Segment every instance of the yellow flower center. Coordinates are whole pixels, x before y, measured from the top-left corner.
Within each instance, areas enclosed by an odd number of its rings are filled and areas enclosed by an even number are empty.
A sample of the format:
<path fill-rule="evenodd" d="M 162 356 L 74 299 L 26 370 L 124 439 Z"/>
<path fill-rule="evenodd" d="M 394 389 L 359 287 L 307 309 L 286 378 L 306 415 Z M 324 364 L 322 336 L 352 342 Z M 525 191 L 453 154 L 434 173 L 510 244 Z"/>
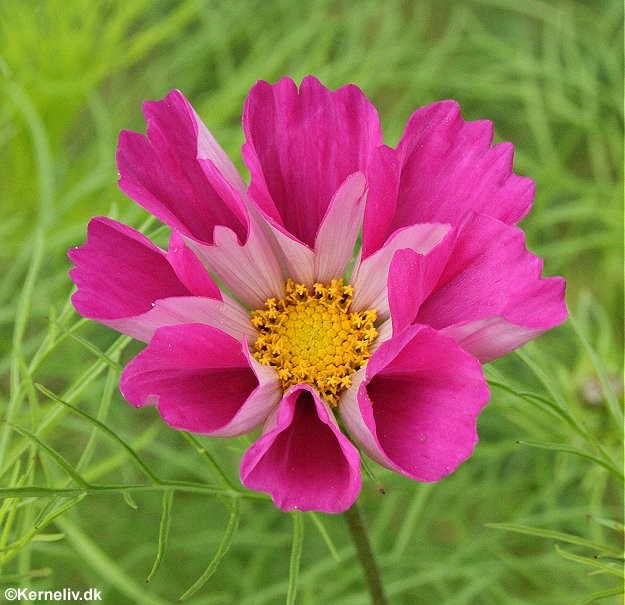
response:
<path fill-rule="evenodd" d="M 255 343 L 253 355 L 260 363 L 275 367 L 284 390 L 296 384 L 309 383 L 332 407 L 338 404 L 340 393 L 351 385 L 351 375 L 362 367 L 370 356 L 369 347 L 378 334 L 374 326 L 377 315 L 377 310 L 349 312 L 354 292 L 352 285 L 344 286 L 342 280 L 332 280 L 330 284 L 315 283 L 310 290 L 306 285 L 287 280 L 285 297 L 279 300 L 271 298 L 266 301 L 264 309 L 255 310 L 251 316 L 252 324 L 258 329 L 259 335 Z"/>

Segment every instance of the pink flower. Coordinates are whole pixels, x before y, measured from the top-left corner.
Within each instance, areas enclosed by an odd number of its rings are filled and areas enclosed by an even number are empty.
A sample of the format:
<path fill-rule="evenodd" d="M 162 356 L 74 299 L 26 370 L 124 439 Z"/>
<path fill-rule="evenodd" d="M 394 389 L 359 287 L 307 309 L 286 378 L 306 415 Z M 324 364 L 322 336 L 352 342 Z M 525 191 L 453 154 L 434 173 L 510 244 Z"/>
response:
<path fill-rule="evenodd" d="M 376 110 L 355 85 L 330 91 L 309 75 L 298 88 L 288 77 L 273 85 L 258 81 L 245 101 L 243 158 L 252 178 L 248 187 L 180 91 L 172 91 L 162 100 L 143 104 L 148 136 L 124 130 L 120 136 L 117 157 L 122 191 L 173 229 L 167 252 L 136 231 L 108 218 L 92 218 L 85 245 L 68 253 L 76 268 L 69 273 L 78 288 L 72 299 L 79 313 L 149 344 L 122 372 L 121 391 L 134 406 L 156 405 L 164 421 L 176 429 L 229 438 L 262 427 L 262 434 L 243 456 L 240 478 L 245 486 L 270 493 L 279 508 L 341 512 L 353 504 L 361 488 L 360 454 L 349 438 L 381 465 L 419 481 L 438 481 L 469 457 L 477 441 L 476 418 L 490 397 L 480 364 L 509 352 L 565 320 L 564 279 L 541 277 L 542 261 L 527 251 L 522 231 L 514 226 L 529 210 L 534 192 L 532 180 L 512 174 L 512 145 L 492 145 L 492 123 L 463 121 L 457 103 L 447 100 L 419 109 L 411 117 L 397 149 L 384 146 Z M 362 245 L 352 269 L 353 255 L 362 232 Z"/>

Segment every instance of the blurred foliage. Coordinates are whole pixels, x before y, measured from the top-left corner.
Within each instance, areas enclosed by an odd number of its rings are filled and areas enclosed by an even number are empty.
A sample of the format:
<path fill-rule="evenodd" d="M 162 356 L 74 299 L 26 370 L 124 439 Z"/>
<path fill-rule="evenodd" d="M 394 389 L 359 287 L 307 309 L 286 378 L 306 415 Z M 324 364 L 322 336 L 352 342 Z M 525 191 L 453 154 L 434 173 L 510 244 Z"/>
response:
<path fill-rule="evenodd" d="M 480 419 L 481 442 L 471 460 L 440 484 L 418 484 L 379 470 L 385 496 L 368 480 L 361 496 L 392 603 L 532 603 L 620 602 L 615 574 L 622 570 L 622 329 L 623 5 L 617 1 L 466 0 L 372 1 L 227 1 L 0 0 L 0 237 L 0 406 L 9 422 L 0 425 L 1 495 L 8 496 L 0 506 L 0 562 L 3 581 L 39 589 L 102 587 L 106 602 L 173 603 L 207 570 L 213 575 L 189 600 L 198 603 L 273 603 L 283 601 L 288 590 L 293 523 L 266 500 L 239 488 L 236 465 L 249 440 L 189 440 L 164 426 L 153 409 L 133 410 L 116 391 L 120 368 L 138 349 L 136 345 L 78 317 L 69 306 L 66 249 L 84 241 L 87 218 L 106 213 L 139 227 L 147 216 L 116 189 L 116 136 L 123 127 L 143 131 L 140 102 L 181 88 L 240 169 L 241 105 L 253 81 L 314 73 L 329 87 L 355 81 L 378 107 L 387 143 L 395 145 L 412 110 L 440 98 L 458 99 L 466 119 L 493 119 L 497 139 L 515 142 L 515 170 L 536 179 L 535 209 L 523 222 L 530 249 L 545 258 L 545 273 L 565 275 L 573 321 L 487 369 L 493 400 Z M 341 518 L 305 514 L 297 603 L 359 603 L 365 599 L 362 579 Z M 144 584 L 158 551 L 163 557 L 149 585 Z"/>

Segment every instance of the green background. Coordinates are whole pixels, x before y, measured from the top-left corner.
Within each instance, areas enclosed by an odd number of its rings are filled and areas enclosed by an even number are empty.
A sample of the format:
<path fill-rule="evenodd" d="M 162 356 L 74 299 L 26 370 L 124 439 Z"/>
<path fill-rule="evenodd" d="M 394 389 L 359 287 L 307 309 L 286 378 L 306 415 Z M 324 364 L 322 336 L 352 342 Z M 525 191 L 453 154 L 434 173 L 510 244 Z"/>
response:
<path fill-rule="evenodd" d="M 493 119 L 496 139 L 515 143 L 515 171 L 536 180 L 534 211 L 522 222 L 530 250 L 545 258 L 545 275 L 564 275 L 572 320 L 517 353 L 486 367 L 493 398 L 479 420 L 480 442 L 473 457 L 451 476 L 436 484 L 418 484 L 371 466 L 377 480 L 365 479 L 361 499 L 391 603 L 520 604 L 621 603 L 622 578 L 622 298 L 623 6 L 618 0 L 557 2 L 500 0 L 348 2 L 174 1 L 0 0 L 0 408 L 7 421 L 0 425 L 0 576 L 6 586 L 26 586 L 35 590 L 100 587 L 106 603 L 174 603 L 204 573 L 205 582 L 189 603 L 365 603 L 365 588 L 342 517 L 282 514 L 264 496 L 240 491 L 236 465 L 252 437 L 226 441 L 187 437 L 164 426 L 154 409 L 133 410 L 118 393 L 119 370 L 140 347 L 76 315 L 69 303 L 67 248 L 83 243 L 89 217 L 102 214 L 118 218 L 162 240 L 166 232 L 117 190 L 114 157 L 118 132 L 125 128 L 143 131 L 140 103 L 179 87 L 242 171 L 240 112 L 246 93 L 256 80 L 313 74 L 332 89 L 354 81 L 377 106 L 388 144 L 395 145 L 412 110 L 438 99 L 455 98 L 467 119 Z M 157 557 L 161 564 L 149 583 L 144 583 Z"/>

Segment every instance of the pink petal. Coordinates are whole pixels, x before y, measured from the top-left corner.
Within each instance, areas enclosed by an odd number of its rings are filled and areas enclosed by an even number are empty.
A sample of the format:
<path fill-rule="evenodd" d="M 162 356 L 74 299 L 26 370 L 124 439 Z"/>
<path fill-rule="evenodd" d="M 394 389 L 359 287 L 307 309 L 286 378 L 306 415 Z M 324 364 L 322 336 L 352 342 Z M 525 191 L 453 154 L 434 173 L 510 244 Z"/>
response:
<path fill-rule="evenodd" d="M 99 319 L 100 323 L 143 342 L 148 342 L 158 328 L 183 324 L 201 323 L 218 329 L 228 334 L 239 341 L 247 338 L 253 341 L 257 338 L 257 333 L 251 323 L 249 313 L 233 300 L 225 296 L 223 301 L 196 296 L 190 297 L 175 297 L 158 300 L 148 312 L 135 316 L 109 320 Z"/>
<path fill-rule="evenodd" d="M 420 254 L 426 254 L 440 242 L 449 230 L 451 226 L 433 223 L 415 225 L 396 231 L 383 247 L 363 260 L 358 261 L 349 282 L 354 286 L 355 292 L 352 310 L 376 309 L 380 320 L 388 319 L 390 311 L 388 300 L 387 283 L 391 262 L 396 251 L 404 248 L 411 249 Z"/>
<path fill-rule="evenodd" d="M 281 392 L 275 372 L 266 373 L 267 367 L 258 374 L 256 365 L 251 365 L 248 356 L 243 352 L 241 343 L 217 329 L 201 324 L 188 324 L 162 328 L 156 331 L 147 348 L 128 364 L 121 377 L 120 388 L 125 398 L 135 406 L 157 405 L 163 420 L 173 428 L 199 433 L 230 437 L 246 433 L 262 424 L 280 399 Z"/>
<path fill-rule="evenodd" d="M 233 230 L 242 242 L 245 238 L 247 218 L 243 202 L 232 197 L 222 198 L 220 191 L 225 182 L 242 194 L 244 186 L 234 167 L 183 95 L 174 89 L 163 100 L 144 103 L 144 113 L 147 124 L 147 137 L 135 132 L 125 131 L 120 133 L 117 155 L 117 162 L 120 175 L 119 186 L 124 193 L 159 219 L 184 234 L 211 244 L 215 225 L 223 225 Z M 207 175 L 198 158 L 214 166 L 215 170 Z"/>
<path fill-rule="evenodd" d="M 396 209 L 401 173 L 401 159 L 396 150 L 384 145 L 372 150 L 367 171 L 368 192 L 367 201 L 363 223 L 362 240 L 362 254 L 363 260 L 382 247 L 390 233 L 390 228 Z"/>
<path fill-rule="evenodd" d="M 221 300 L 222 296 L 219 289 L 204 266 L 191 250 L 185 243 L 183 237 L 176 231 L 172 231 L 167 254 L 167 258 L 171 266 L 180 280 L 188 289 L 192 294 Z"/>
<path fill-rule="evenodd" d="M 359 89 L 353 85 L 347 85 L 334 92 L 327 89 L 315 77 L 307 76 L 302 82 L 299 92 L 295 83 L 289 78 L 284 78 L 274 85 L 259 81 L 250 91 L 244 107 L 243 124 L 246 140 L 243 150 L 244 160 L 251 174 L 250 195 L 266 216 L 270 217 L 300 241 L 313 249 L 316 237 L 333 195 L 349 175 L 365 169 L 372 149 L 382 143 L 381 131 L 376 110 Z"/>
<path fill-rule="evenodd" d="M 393 333 L 397 334 L 414 322 L 421 304 L 425 301 L 435 287 L 453 251 L 453 243 L 456 231 L 455 229 L 448 233 L 442 241 L 426 254 L 420 254 L 411 249 L 405 249 L 397 250 L 394 254 L 389 268 L 387 285 L 388 289 L 388 299 L 393 329 Z"/>
<path fill-rule="evenodd" d="M 565 282 L 560 277 L 541 278 L 543 260 L 526 251 L 524 233 L 519 229 L 505 224 L 491 217 L 469 213 L 465 219 L 455 230 L 454 236 L 443 242 L 442 246 L 450 246 L 448 260 L 429 296 L 419 307 L 414 322 L 429 325 L 454 337 L 464 348 L 483 362 L 508 353 L 546 330 L 562 323 L 567 317 L 564 295 Z M 411 280 L 406 273 L 405 280 Z"/>
<path fill-rule="evenodd" d="M 192 293 L 183 283 L 170 264 L 165 253 L 136 230 L 108 218 L 96 217 L 90 221 L 88 228 L 88 239 L 82 247 L 69 250 L 68 255 L 75 267 L 68 273 L 78 288 L 71 300 L 80 315 L 99 321 L 139 315 L 151 309 L 155 301 L 166 297 L 187 296 Z M 207 288 L 211 276 L 206 275 Z"/>
<path fill-rule="evenodd" d="M 249 233 L 245 243 L 241 244 L 233 231 L 223 226 L 217 226 L 214 231 L 214 245 L 207 245 L 190 239 L 186 240 L 188 245 L 217 278 L 221 282 L 243 303 L 253 308 L 260 308 L 268 298 L 274 297 L 281 298 L 284 294 L 285 281 L 281 263 L 281 255 L 278 245 L 272 237 L 267 226 L 254 209 L 250 215 Z"/>
<path fill-rule="evenodd" d="M 396 335 L 412 324 L 419 308 L 428 293 L 427 272 L 428 265 L 426 256 L 417 253 L 409 249 L 401 249 L 395 253 L 390 264 L 387 284 L 388 292 L 388 299 L 393 329 Z"/>
<path fill-rule="evenodd" d="M 302 385 L 290 389 L 285 395 L 277 412 L 268 423 L 263 434 L 246 452 L 241 463 L 241 481 L 247 488 L 268 492 L 278 507 L 285 511 L 297 509 L 305 511 L 312 510 L 330 513 L 340 513 L 350 507 L 356 499 L 361 487 L 360 458 L 357 450 L 340 431 L 330 409 L 309 386 Z"/>
<path fill-rule="evenodd" d="M 541 335 L 546 330 L 511 324 L 502 315 L 480 320 L 462 322 L 440 330 L 440 333 L 451 337 L 464 349 L 479 359 L 482 363 L 486 363 L 511 352 Z M 556 278 L 550 278 L 551 291 L 554 297 L 562 297 L 564 290 L 564 282 Z"/>
<path fill-rule="evenodd" d="M 323 283 L 327 283 L 334 279 L 342 277 L 349 262 L 353 258 L 355 244 L 361 228 L 366 198 L 366 180 L 363 173 L 358 172 L 349 176 L 341 185 L 333 197 L 326 214 L 322 222 L 315 240 L 315 272 L 314 281 Z"/>
<path fill-rule="evenodd" d="M 289 233 L 286 229 L 275 222 L 271 217 L 267 217 L 267 221 L 271 229 L 274 238 L 279 249 L 279 253 L 285 268 L 286 274 L 292 279 L 300 283 L 315 283 L 315 252 L 307 245 L 302 243 Z"/>
<path fill-rule="evenodd" d="M 424 326 L 413 326 L 380 346 L 370 359 L 365 369 L 365 378 L 346 392 L 340 404 L 341 418 L 352 436 L 371 457 L 386 466 L 418 481 L 435 481 L 452 472 L 470 456 L 477 442 L 476 419 L 490 396 L 479 362 L 465 352 L 450 339 Z"/>
<path fill-rule="evenodd" d="M 366 255 L 377 249 L 394 230 L 417 223 L 434 222 L 457 224 L 468 209 L 491 216 L 509 224 L 515 224 L 529 211 L 534 193 L 534 185 L 531 179 L 515 175 L 512 171 L 513 146 L 509 143 L 501 143 L 492 147 L 493 127 L 490 121 L 464 122 L 456 101 L 441 101 L 417 110 L 410 118 L 393 159 L 391 151 L 386 152 L 384 158 L 376 160 L 384 165 L 370 167 L 368 174 L 372 191 L 363 229 Z M 378 195 L 374 176 L 375 170 L 388 173 L 389 183 L 382 185 L 382 193 Z M 397 173 L 397 163 L 402 167 L 395 209 L 392 199 Z M 389 222 L 389 213 L 394 210 L 393 220 Z"/>
<path fill-rule="evenodd" d="M 281 252 L 287 275 L 296 282 L 311 284 L 316 282 L 327 283 L 334 279 L 342 277 L 349 262 L 352 258 L 355 244 L 361 228 L 366 195 L 366 181 L 363 173 L 353 173 L 342 183 L 332 199 L 315 240 L 314 251 L 294 237 L 268 216 L 270 227 Z"/>

